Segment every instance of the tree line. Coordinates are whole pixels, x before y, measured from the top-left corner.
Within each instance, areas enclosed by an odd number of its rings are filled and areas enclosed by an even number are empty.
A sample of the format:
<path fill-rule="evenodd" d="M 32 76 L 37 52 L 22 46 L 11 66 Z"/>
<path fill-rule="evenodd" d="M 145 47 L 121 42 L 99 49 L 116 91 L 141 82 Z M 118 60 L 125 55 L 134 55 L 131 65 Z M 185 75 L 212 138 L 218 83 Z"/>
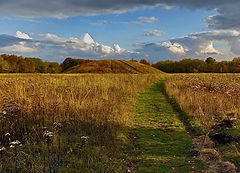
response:
<path fill-rule="evenodd" d="M 1 55 L 0 56 L 0 73 L 59 73 L 64 72 L 68 69 L 74 66 L 95 61 L 97 60 L 79 59 L 74 59 L 70 57 L 67 58 L 60 64 L 56 62 L 44 62 L 39 58 L 35 58 L 27 57 L 25 58 L 21 56 L 3 54 Z M 146 65 L 150 65 L 150 63 L 144 59 L 143 59 L 139 62 Z"/>
<path fill-rule="evenodd" d="M 161 61 L 154 64 L 152 66 L 164 72 L 171 73 L 240 73 L 240 57 L 236 58 L 235 58 L 231 61 L 225 61 L 217 62 L 214 58 L 210 57 L 205 60 L 195 59 L 183 59 L 179 61 L 169 61 L 171 60 L 165 61 Z"/>
<path fill-rule="evenodd" d="M 81 59 L 74 59 L 70 57 L 67 58 L 60 64 L 56 62 L 44 62 L 39 58 L 24 57 L 20 56 L 3 54 L 0 57 L 0 73 L 59 73 L 64 72 L 68 69 L 74 66 L 95 61 L 97 60 Z M 210 57 L 205 60 L 195 59 L 183 59 L 179 61 L 170 61 L 172 60 L 164 61 L 159 61 L 151 66 L 154 67 L 164 72 L 171 73 L 240 73 L 240 57 L 235 58 L 231 61 L 225 61 L 217 62 L 214 58 Z M 149 61 L 143 59 L 138 62 L 146 65 L 150 65 Z M 133 60 L 129 60 L 132 61 L 137 62 L 139 61 Z"/>
<path fill-rule="evenodd" d="M 3 54 L 1 55 L 0 56 L 0 72 L 9 73 L 57 73 L 61 71 L 61 68 L 59 64 L 54 62 L 44 62 L 39 58 L 32 58 L 28 57 L 24 58 L 20 56 Z"/>

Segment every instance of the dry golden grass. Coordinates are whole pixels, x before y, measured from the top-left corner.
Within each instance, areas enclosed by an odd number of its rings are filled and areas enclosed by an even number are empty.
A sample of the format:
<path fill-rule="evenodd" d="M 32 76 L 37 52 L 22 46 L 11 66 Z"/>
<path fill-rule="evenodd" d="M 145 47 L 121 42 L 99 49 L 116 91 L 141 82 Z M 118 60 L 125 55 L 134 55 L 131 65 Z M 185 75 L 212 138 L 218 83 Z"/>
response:
<path fill-rule="evenodd" d="M 121 165 L 118 160 L 114 160 L 114 151 L 119 149 L 117 144 L 130 117 L 131 112 L 133 111 L 137 96 L 146 87 L 163 77 L 159 75 L 152 75 L 108 74 L 51 75 L 43 74 L 0 74 L 0 112 L 1 110 L 0 135 L 1 145 L 6 147 L 8 152 L 12 151 L 9 147 L 9 136 L 4 135 L 9 132 L 11 141 L 19 140 L 23 145 L 22 150 L 28 154 L 28 161 L 29 163 L 27 168 L 16 159 L 16 152 L 14 149 L 13 159 L 8 160 L 6 165 L 1 167 L 2 171 L 10 171 L 9 164 L 16 165 L 12 168 L 19 171 L 28 170 L 40 170 L 73 171 L 80 170 L 83 172 L 91 172 L 91 169 L 96 169 L 93 171 L 100 172 L 103 170 L 108 171 L 120 169 Z M 45 133 L 46 130 L 53 132 L 53 141 L 50 145 Z M 54 122 L 60 122 L 62 125 L 61 133 L 53 126 Z"/>
<path fill-rule="evenodd" d="M 206 130 L 210 128 L 216 121 L 228 118 L 237 117 L 239 118 L 240 112 L 239 100 L 240 96 L 240 75 L 234 74 L 198 74 L 194 75 L 186 74 L 181 75 L 174 75 L 169 78 L 165 84 L 166 90 L 170 97 L 173 97 L 184 111 L 190 115 L 193 115 L 195 123 L 199 124 Z"/>
<path fill-rule="evenodd" d="M 167 92 L 170 97 L 174 98 L 184 112 L 185 111 L 190 117 L 190 123 L 195 130 L 201 129 L 201 131 L 210 135 L 220 134 L 229 136 L 230 135 L 238 139 L 239 139 L 240 135 L 240 76 L 239 74 L 177 74 L 170 77 L 165 84 L 165 88 Z M 234 140 L 231 144 L 225 145 L 221 145 L 217 144 L 217 149 L 223 158 L 228 161 L 233 162 L 240 170 L 240 146 L 239 142 L 234 142 Z M 232 128 L 214 128 L 214 124 L 215 125 L 224 120 L 233 121 L 234 123 Z"/>

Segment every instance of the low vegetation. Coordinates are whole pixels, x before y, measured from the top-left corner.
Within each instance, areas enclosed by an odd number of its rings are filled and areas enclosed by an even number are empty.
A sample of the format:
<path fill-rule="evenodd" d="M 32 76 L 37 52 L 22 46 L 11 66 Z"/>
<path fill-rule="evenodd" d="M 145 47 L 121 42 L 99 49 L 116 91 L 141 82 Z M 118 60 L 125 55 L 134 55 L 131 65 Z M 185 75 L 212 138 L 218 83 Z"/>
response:
<path fill-rule="evenodd" d="M 99 60 L 79 59 L 75 59 L 68 57 L 60 64 L 56 62 L 43 62 L 43 60 L 39 58 L 35 58 L 27 57 L 25 58 L 21 56 L 2 54 L 0 57 L 0 73 L 159 73 L 160 71 L 155 69 L 151 67 L 149 62 L 144 59 L 140 60 L 139 63 L 135 60 L 125 61 L 127 60 Z"/>
<path fill-rule="evenodd" d="M 32 58 L 28 57 L 24 58 L 22 56 L 10 55 L 3 54 L 1 55 L 0 56 L 0 73 L 58 73 L 61 71 L 61 67 L 58 63 L 54 62 L 44 62 L 39 58 Z"/>
<path fill-rule="evenodd" d="M 146 89 L 144 93 L 140 95 L 134 115 L 134 125 L 130 137 L 133 147 L 130 151 L 132 159 L 128 169 L 132 172 L 138 172 L 142 173 L 149 172 L 158 172 L 163 173 L 176 172 L 180 173 L 195 172 L 202 172 L 204 169 L 204 165 L 199 160 L 194 158 L 190 155 L 189 151 L 192 146 L 192 142 L 191 137 L 187 131 L 184 123 L 179 120 L 179 113 L 175 111 L 169 103 L 167 98 L 165 97 L 164 86 L 164 81 L 161 81 L 153 85 L 150 88 Z"/>
<path fill-rule="evenodd" d="M 240 66 L 238 57 L 231 62 L 217 62 L 212 58 L 208 58 L 205 62 L 201 60 L 183 60 L 179 62 L 166 61 L 156 64 L 158 69 L 151 67 L 147 61 L 143 60 L 139 63 L 134 60 L 87 60 L 67 58 L 62 64 L 43 62 L 38 58 L 25 58 L 12 55 L 1 55 L 0 60 L 0 72 L 7 72 L 0 75 L 0 172 L 7 172 L 155 172 L 177 172 L 202 171 L 203 165 L 191 156 L 196 150 L 190 149 L 192 145 L 191 136 L 195 147 L 207 157 L 210 151 L 220 160 L 216 165 L 220 170 L 219 162 L 230 165 L 234 164 L 240 170 L 240 110 L 239 106 L 240 88 L 240 74 L 167 74 L 157 69 L 169 72 L 208 72 L 211 68 L 212 72 L 222 72 L 226 69 L 231 70 L 225 72 L 236 72 Z M 202 145 L 195 141 L 206 141 L 207 138 L 212 147 L 202 151 Z M 41 73 L 86 73 L 84 74 L 39 74 Z M 210 137 L 199 136 L 204 134 Z M 167 81 L 158 81 L 163 79 Z"/>
<path fill-rule="evenodd" d="M 240 81 L 240 76 L 236 74 L 208 74 L 190 75 L 184 74 L 182 75 L 174 75 L 169 78 L 165 84 L 165 88 L 167 92 L 170 97 L 176 100 L 182 110 L 188 114 L 190 120 L 191 126 L 196 132 L 200 133 L 209 134 L 210 137 L 218 143 L 218 148 L 224 158 L 233 162 L 240 168 L 240 153 L 239 155 L 240 147 L 239 142 L 240 132 L 240 109 L 239 105 Z"/>
<path fill-rule="evenodd" d="M 206 61 L 199 59 L 183 59 L 179 61 L 160 61 L 152 65 L 154 67 L 164 72 L 171 73 L 239 73 L 240 71 L 240 58 L 235 58 L 231 61 L 225 61 L 217 62 L 214 58 L 210 57 L 205 60 Z"/>
<path fill-rule="evenodd" d="M 95 61 L 87 63 L 79 64 L 81 65 L 74 66 L 65 71 L 67 73 L 133 73 L 138 74 L 145 73 L 149 73 L 153 74 L 162 73 L 161 71 L 150 66 L 142 63 L 134 62 L 136 61 L 117 60 L 98 60 L 100 61 Z"/>
<path fill-rule="evenodd" d="M 25 172 L 27 171 L 38 172 L 121 172 L 124 168 L 125 164 L 122 160 L 120 151 L 126 142 L 125 130 L 127 130 L 127 122 L 133 110 L 138 94 L 146 87 L 162 78 L 162 76 L 154 75 L 137 75 L 123 74 L 113 75 L 109 74 L 63 75 L 18 74 L 2 74 L 0 77 L 0 98 L 1 120 L 0 124 L 1 128 L 0 134 L 1 146 L 0 152 L 1 172 Z"/>

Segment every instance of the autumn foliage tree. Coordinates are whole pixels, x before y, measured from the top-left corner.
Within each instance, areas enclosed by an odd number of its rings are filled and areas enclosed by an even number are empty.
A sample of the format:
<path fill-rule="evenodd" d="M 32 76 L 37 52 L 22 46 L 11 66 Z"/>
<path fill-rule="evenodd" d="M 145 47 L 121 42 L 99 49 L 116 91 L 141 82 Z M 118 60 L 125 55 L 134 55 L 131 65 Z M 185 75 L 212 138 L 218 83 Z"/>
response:
<path fill-rule="evenodd" d="M 43 63 L 44 67 L 44 72 L 47 73 L 57 73 L 61 72 L 61 67 L 58 63 L 50 62 L 45 62 Z"/>
<path fill-rule="evenodd" d="M 28 71 L 28 66 L 27 62 L 23 59 L 19 59 L 17 62 L 17 66 L 16 71 L 18 73 L 27 73 Z"/>
<path fill-rule="evenodd" d="M 0 55 L 0 73 L 4 72 L 8 72 L 9 70 L 9 66 L 7 62 L 8 61 L 5 61 Z"/>
<path fill-rule="evenodd" d="M 92 62 L 95 60 L 80 59 L 75 59 L 68 57 L 70 58 L 66 58 L 61 65 L 62 71 L 66 71 L 68 69 L 74 66 L 86 63 Z"/>
<path fill-rule="evenodd" d="M 131 59 L 131 60 L 128 61 L 132 62 L 139 62 L 137 60 Z"/>
<path fill-rule="evenodd" d="M 25 62 L 26 62 L 28 67 L 28 71 L 26 72 L 33 73 L 34 73 L 36 68 L 35 66 L 35 62 L 30 58 L 25 58 Z"/>
<path fill-rule="evenodd" d="M 35 65 L 35 72 L 38 73 L 44 73 L 44 66 L 43 61 L 39 58 L 28 58 L 33 61 Z"/>
<path fill-rule="evenodd" d="M 1 56 L 3 57 L 6 62 L 7 60 L 7 64 L 8 63 L 10 68 L 10 72 L 15 73 L 19 72 L 18 71 L 18 65 L 17 67 L 18 63 L 18 62 L 21 58 L 15 55 L 8 55 L 5 54 Z"/>
<path fill-rule="evenodd" d="M 139 61 L 141 62 L 140 63 L 147 65 L 151 66 L 150 65 L 150 64 L 147 60 L 143 59 Z"/>
<path fill-rule="evenodd" d="M 30 57 L 24 58 L 20 56 L 12 55 L 8 55 L 4 54 L 0 56 L 0 72 L 22 73 L 59 73 L 61 70 L 61 66 L 57 63 L 44 62 L 39 58 L 28 58 Z"/>
<path fill-rule="evenodd" d="M 29 58 L 31 57 L 24 58 L 21 56 L 2 54 L 0 57 L 0 73 L 9 73 L 7 72 L 14 73 L 58 73 L 63 72 L 72 67 L 78 65 L 95 61 L 96 60 L 80 59 L 66 58 L 60 66 L 57 62 L 44 62 L 39 58 Z M 236 57 L 231 61 L 225 61 L 217 62 L 213 57 L 208 57 L 205 61 L 200 59 L 183 59 L 179 61 L 160 61 L 152 65 L 154 67 L 164 72 L 171 73 L 240 73 L 240 57 Z M 143 59 L 139 62 L 146 65 L 150 65 L 149 61 Z M 130 60 L 130 61 L 138 62 L 134 60 Z"/>
<path fill-rule="evenodd" d="M 240 58 L 235 58 L 231 61 L 227 61 L 217 62 L 214 58 L 210 57 L 205 60 L 195 59 L 184 59 L 180 61 L 160 61 L 155 64 L 151 65 L 154 67 L 158 69 L 168 73 L 240 73 Z"/>

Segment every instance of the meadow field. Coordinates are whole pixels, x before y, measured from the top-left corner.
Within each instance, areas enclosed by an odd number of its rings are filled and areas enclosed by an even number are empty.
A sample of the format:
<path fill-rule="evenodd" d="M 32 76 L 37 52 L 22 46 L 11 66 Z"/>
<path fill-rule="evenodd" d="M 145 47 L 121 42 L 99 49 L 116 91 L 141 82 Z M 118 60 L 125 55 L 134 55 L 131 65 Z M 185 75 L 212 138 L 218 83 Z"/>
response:
<path fill-rule="evenodd" d="M 83 172 L 118 172 L 123 169 L 118 157 L 120 148 L 119 142 L 124 143 L 126 137 L 124 132 L 128 121 L 131 117 L 138 94 L 148 86 L 162 78 L 162 75 L 148 75 L 120 74 L 116 75 L 112 74 L 86 74 L 70 75 L 63 74 L 58 75 L 36 74 L 0 74 L 0 105 L 1 125 L 0 138 L 2 147 L 1 152 L 1 166 L 0 168 L 2 172 L 48 172 L 52 171 L 59 172 Z"/>
<path fill-rule="evenodd" d="M 240 95 L 240 75 L 236 74 L 199 74 L 193 75 L 186 74 L 184 75 L 175 75 L 169 78 L 165 84 L 165 88 L 169 96 L 174 98 L 181 107 L 186 113 L 190 115 L 194 115 L 194 124 L 200 126 L 202 130 L 207 131 L 218 121 L 227 118 L 239 118 L 240 113 L 240 109 L 239 105 L 240 101 L 239 99 Z"/>
<path fill-rule="evenodd" d="M 166 98 L 174 99 L 181 109 L 185 112 L 189 122 L 187 129 L 191 129 L 196 133 L 191 136 L 216 133 L 212 127 L 224 119 L 234 121 L 232 128 L 227 129 L 222 132 L 239 138 L 240 123 L 239 119 L 240 109 L 239 105 L 240 75 L 234 74 L 180 74 L 168 75 L 162 74 L 38 74 L 0 74 L 0 81 L 0 152 L 1 172 L 127 172 L 134 172 L 128 166 L 127 150 L 137 142 L 129 142 L 129 132 L 135 125 L 133 116 L 139 95 L 152 85 L 160 81 L 165 83 Z M 239 152 L 240 148 L 239 143 L 234 142 L 227 145 L 217 145 L 218 149 L 226 160 L 232 161 L 239 168 Z M 178 123 L 171 122 L 171 128 L 164 129 L 164 135 L 172 132 L 175 126 L 183 131 L 184 127 Z M 152 123 L 145 117 L 144 123 L 153 126 L 155 119 Z M 158 113 L 160 108 L 150 103 L 143 104 L 150 104 Z M 160 120 L 165 123 L 176 119 L 170 118 Z M 175 142 L 183 148 L 185 144 L 180 141 Z M 166 101 L 161 109 L 163 111 L 168 103 Z M 159 121 L 158 126 L 155 130 L 159 132 Z M 171 167 L 172 172 L 177 168 Z M 146 143 L 150 142 L 142 140 Z"/>
<path fill-rule="evenodd" d="M 188 127 L 193 133 L 206 134 L 210 136 L 219 135 L 220 144 L 217 144 L 217 148 L 224 159 L 234 162 L 236 166 L 240 167 L 240 114 L 240 75 L 238 74 L 178 74 L 176 75 L 171 75 L 165 83 L 165 89 L 169 97 L 174 99 L 177 103 L 182 111 L 184 111 L 187 115 Z"/>

